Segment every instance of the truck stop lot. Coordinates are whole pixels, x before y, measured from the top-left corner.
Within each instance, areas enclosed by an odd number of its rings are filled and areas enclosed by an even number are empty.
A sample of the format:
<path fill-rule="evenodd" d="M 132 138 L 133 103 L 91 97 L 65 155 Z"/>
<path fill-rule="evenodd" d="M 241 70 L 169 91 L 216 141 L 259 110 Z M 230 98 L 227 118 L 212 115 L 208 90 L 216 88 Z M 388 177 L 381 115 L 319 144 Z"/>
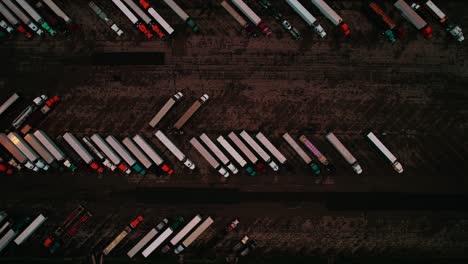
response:
<path fill-rule="evenodd" d="M 169 134 L 172 140 L 198 167 L 192 173 L 167 150 L 162 154 L 173 165 L 175 172 L 169 177 L 108 172 L 101 175 L 79 172 L 74 174 L 45 172 L 40 175 L 22 171 L 12 176 L 2 176 L 0 187 L 0 206 L 21 215 L 47 210 L 51 216 L 28 246 L 5 254 L 10 258 L 22 253 L 40 257 L 48 256 L 40 250 L 40 238 L 53 229 L 78 202 L 88 204 L 94 214 L 92 222 L 59 256 L 84 256 L 112 239 L 139 212 L 155 223 L 164 217 L 182 214 L 202 212 L 217 217 L 210 234 L 190 248 L 193 255 L 213 254 L 207 249 L 213 242 L 216 255 L 226 256 L 234 237 L 215 238 L 232 217 L 240 217 L 244 230 L 257 238 L 260 247 L 255 256 L 264 254 L 345 255 L 406 254 L 443 252 L 445 256 L 462 257 L 467 245 L 466 206 L 458 204 L 468 191 L 468 136 L 467 47 L 452 40 L 432 19 L 428 19 L 434 30 L 434 39 L 427 41 L 389 5 L 385 6 L 391 16 L 402 22 L 407 38 L 391 46 L 360 10 L 360 1 L 334 1 L 353 32 L 347 41 L 323 16 L 317 16 L 330 36 L 322 40 L 284 3 L 274 3 L 288 20 L 304 34 L 304 41 L 295 41 L 257 6 L 253 5 L 273 31 L 272 37 L 245 38 L 234 20 L 214 1 L 182 1 L 187 12 L 195 18 L 201 29 L 199 34 L 192 33 L 168 7 L 161 4 L 161 13 L 176 30 L 175 36 L 164 42 L 157 40 L 147 41 L 110 2 L 96 1 L 126 32 L 122 40 L 115 39 L 112 32 L 94 16 L 85 3 L 58 1 L 81 26 L 81 32 L 68 38 L 63 37 L 26 41 L 18 37 L 0 44 L 3 69 L 0 73 L 1 103 L 16 91 L 23 99 L 0 119 L 1 130 L 35 97 L 41 94 L 58 95 L 62 101 L 39 127 L 55 137 L 69 131 L 80 137 L 96 133 L 122 138 L 139 134 L 146 136 L 158 150 L 166 150 L 153 134 L 158 129 L 167 131 L 195 100 L 205 93 L 211 97 L 185 126 L 183 135 Z M 205 133 L 212 138 L 244 129 L 249 132 L 262 131 L 285 155 L 289 166 L 252 177 L 243 172 L 224 181 L 189 143 L 190 138 Z M 328 185 L 314 184 L 312 172 L 281 137 L 286 131 L 297 140 L 303 133 L 336 165 L 335 184 Z M 324 138 L 327 131 L 333 131 L 357 158 L 365 172 L 358 176 Z M 406 171 L 398 175 L 383 156 L 364 137 L 371 129 L 400 160 Z M 185 95 L 154 130 L 147 124 L 165 102 L 179 90 Z M 464 28 L 468 26 L 467 3 L 459 0 L 445 3 L 446 13 Z M 112 254 L 120 257 L 151 226 L 147 221 Z M 213 190 L 213 203 L 199 197 L 206 190 Z M 344 201 L 374 201 L 378 202 L 353 207 Z M 377 211 L 388 208 L 407 210 L 403 212 Z M 429 210 L 453 209 L 436 214 Z M 193 202 L 183 204 L 184 197 Z M 377 234 L 391 230 L 382 237 Z"/>

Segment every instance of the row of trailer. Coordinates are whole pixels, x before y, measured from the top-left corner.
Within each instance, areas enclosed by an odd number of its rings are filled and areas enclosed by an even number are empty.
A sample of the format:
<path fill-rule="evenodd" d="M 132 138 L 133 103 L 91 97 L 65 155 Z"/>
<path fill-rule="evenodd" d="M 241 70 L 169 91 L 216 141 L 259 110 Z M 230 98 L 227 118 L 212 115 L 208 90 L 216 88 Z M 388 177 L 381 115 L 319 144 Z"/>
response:
<path fill-rule="evenodd" d="M 42 214 L 40 214 L 32 220 L 31 218 L 27 217 L 16 222 L 12 220 L 8 214 L 4 211 L 0 211 L 0 253 L 12 242 L 18 246 L 22 245 L 38 228 L 42 226 L 47 219 L 47 217 Z"/>

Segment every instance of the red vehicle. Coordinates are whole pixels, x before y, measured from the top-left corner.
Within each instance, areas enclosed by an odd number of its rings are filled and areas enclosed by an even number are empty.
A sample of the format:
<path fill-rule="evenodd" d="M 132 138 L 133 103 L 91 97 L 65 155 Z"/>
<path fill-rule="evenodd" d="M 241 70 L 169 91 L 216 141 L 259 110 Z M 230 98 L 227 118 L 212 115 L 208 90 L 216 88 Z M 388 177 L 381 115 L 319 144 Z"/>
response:
<path fill-rule="evenodd" d="M 2 162 L 0 162 L 0 173 L 2 172 L 9 175 L 13 174 L 13 169 L 9 164 Z"/>
<path fill-rule="evenodd" d="M 80 218 L 81 219 L 67 231 L 66 236 L 69 238 L 73 237 L 76 233 L 80 227 L 81 226 L 89 220 L 89 218 L 93 215 L 89 212 L 88 212 Z"/>
<path fill-rule="evenodd" d="M 227 231 L 231 232 L 237 227 L 240 222 L 237 218 L 235 219 L 231 222 L 232 223 L 228 225 L 227 230 Z"/>
<path fill-rule="evenodd" d="M 143 220 L 143 218 L 141 215 L 139 216 L 134 220 L 130 223 L 130 227 L 134 228 L 133 229 L 137 227 Z"/>
<path fill-rule="evenodd" d="M 20 130 L 23 135 L 26 135 L 31 129 L 39 124 L 43 119 L 56 105 L 60 100 L 58 96 L 54 96 L 51 98 L 47 99 L 42 107 L 31 114 L 26 121 L 26 122 Z"/>
<path fill-rule="evenodd" d="M 43 244 L 47 249 L 51 246 L 54 241 L 54 236 L 58 238 L 59 237 L 63 234 L 64 230 L 65 230 L 75 222 L 75 221 L 84 210 L 84 206 L 79 205 L 65 220 L 62 224 L 62 225 L 57 228 L 54 232 L 54 234 L 46 238 L 46 239 Z"/>

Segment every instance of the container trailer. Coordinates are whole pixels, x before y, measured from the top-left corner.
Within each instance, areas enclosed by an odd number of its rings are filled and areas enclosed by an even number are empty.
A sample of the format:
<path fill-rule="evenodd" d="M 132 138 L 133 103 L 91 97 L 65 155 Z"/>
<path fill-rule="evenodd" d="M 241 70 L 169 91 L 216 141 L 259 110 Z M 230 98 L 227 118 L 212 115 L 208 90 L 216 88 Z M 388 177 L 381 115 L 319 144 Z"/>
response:
<path fill-rule="evenodd" d="M 403 167 L 401 164 L 389 149 L 377 138 L 373 132 L 368 132 L 367 137 L 382 153 L 390 162 L 395 171 L 399 172 L 397 173 L 402 173 L 403 171 Z"/>
<path fill-rule="evenodd" d="M 155 127 L 157 126 L 162 119 L 170 110 L 173 106 L 183 98 L 183 94 L 180 92 L 178 92 L 170 98 L 158 112 L 152 119 L 149 123 L 150 126 L 154 128 Z"/>
<path fill-rule="evenodd" d="M 251 21 L 254 25 L 260 28 L 265 36 L 268 36 L 272 34 L 271 30 L 263 23 L 261 18 L 242 0 L 231 0 L 234 5 Z"/>
<path fill-rule="evenodd" d="M 134 220 L 127 226 L 124 229 L 103 251 L 104 256 L 105 255 L 108 255 L 124 238 L 130 233 L 143 221 L 143 217 L 141 216 L 139 216 Z"/>
<path fill-rule="evenodd" d="M 31 162 L 20 150 L 16 145 L 12 143 L 6 134 L 2 133 L 0 133 L 0 143 L 13 157 L 20 165 L 37 172 L 40 169 L 36 165 Z"/>
<path fill-rule="evenodd" d="M 19 95 L 15 93 L 9 97 L 0 107 L 0 116 L 4 113 L 19 99 Z"/>
<path fill-rule="evenodd" d="M 24 136 L 24 140 L 34 149 L 47 164 L 53 167 L 58 168 L 58 165 L 55 158 L 40 142 L 33 134 L 26 134 L 28 135 Z"/>
<path fill-rule="evenodd" d="M 313 27 L 317 34 L 322 38 L 326 37 L 326 33 L 322 26 L 320 25 L 315 17 L 297 0 L 286 0 L 286 1 L 297 14 L 311 27 Z"/>
<path fill-rule="evenodd" d="M 241 167 L 245 169 L 250 176 L 254 176 L 257 174 L 256 173 L 255 169 L 248 165 L 247 161 L 241 156 L 223 136 L 218 136 L 217 140 L 223 147 L 238 163 Z"/>
<path fill-rule="evenodd" d="M 175 129 L 181 133 L 182 133 L 181 129 L 199 109 L 203 104 L 205 104 L 209 97 L 206 93 L 201 98 L 194 102 L 190 108 L 182 115 L 176 123 L 175 122 L 174 129 Z"/>
<path fill-rule="evenodd" d="M 135 246 L 128 251 L 127 255 L 131 258 L 132 258 L 156 236 L 163 228 L 167 226 L 168 222 L 169 222 L 167 218 L 164 218 L 157 226 L 149 231 Z"/>
<path fill-rule="evenodd" d="M 192 28 L 192 30 L 196 33 L 200 31 L 200 29 L 194 20 L 172 0 L 162 0 L 184 21 L 184 22 Z"/>
<path fill-rule="evenodd" d="M 90 151 L 95 155 L 101 163 L 112 171 L 116 171 L 114 170 L 118 167 L 116 165 L 111 162 L 101 150 L 100 151 L 96 145 L 94 145 L 94 144 L 90 138 L 85 136 L 85 137 L 82 138 L 83 141 Z"/>
<path fill-rule="evenodd" d="M 362 174 L 363 171 L 362 168 L 356 159 L 342 143 L 332 132 L 329 132 L 326 136 L 326 138 L 343 157 L 352 167 L 354 171 L 358 174 Z"/>
<path fill-rule="evenodd" d="M 343 20 L 341 16 L 340 16 L 323 0 L 311 0 L 312 4 L 318 8 L 324 16 L 330 20 L 335 26 L 339 27 L 346 37 L 350 35 L 350 30 L 348 24 Z"/>
<path fill-rule="evenodd" d="M 27 39 L 31 39 L 33 37 L 32 35 L 22 24 L 7 8 L 0 0 L 0 14 L 2 14 L 6 19 L 16 30 L 24 35 Z"/>
<path fill-rule="evenodd" d="M 23 229 L 30 220 L 30 218 L 28 217 L 24 219 L 13 225 L 12 228 L 7 231 L 0 240 L 0 254 L 6 246 L 17 236 L 21 229 Z"/>
<path fill-rule="evenodd" d="M 150 159 L 137 145 L 133 140 L 128 137 L 125 137 L 122 142 L 125 146 L 136 158 L 145 168 L 147 170 L 148 170 L 152 169 L 153 165 L 153 164 L 150 160 Z"/>
<path fill-rule="evenodd" d="M 175 255 L 180 253 L 198 238 L 210 225 L 214 223 L 214 220 L 210 217 L 209 217 L 202 223 L 174 250 Z"/>
<path fill-rule="evenodd" d="M 40 130 L 36 130 L 33 134 L 49 152 L 53 155 L 56 160 L 62 163 L 65 167 L 69 169 L 73 172 L 77 169 L 76 165 L 71 162 L 65 154 L 56 144 L 44 131 Z"/>
<path fill-rule="evenodd" d="M 50 167 L 39 155 L 39 154 L 32 149 L 29 145 L 18 133 L 14 132 L 11 132 L 7 135 L 10 140 L 27 158 L 39 168 L 44 170 L 48 170 Z"/>
<path fill-rule="evenodd" d="M 185 166 L 192 170 L 196 167 L 194 163 L 183 154 L 181 150 L 177 147 L 175 145 L 162 131 L 158 130 L 155 134 L 155 135 L 169 150 L 179 161 L 183 162 Z"/>
<path fill-rule="evenodd" d="M 253 164 L 257 164 L 258 160 L 258 159 L 254 153 L 246 146 L 234 132 L 231 132 L 228 136 L 232 141 L 239 149 L 250 161 Z"/>
<path fill-rule="evenodd" d="M 229 172 L 222 166 L 221 165 L 208 151 L 196 138 L 191 138 L 190 142 L 195 149 L 203 156 L 208 163 L 224 177 L 226 178 L 230 176 Z"/>
<path fill-rule="evenodd" d="M 335 167 L 331 164 L 327 157 L 321 153 L 313 143 L 304 135 L 302 135 L 299 139 L 305 146 L 308 149 L 315 155 L 322 165 L 324 165 L 326 169 L 330 172 L 334 172 L 335 171 Z"/>
<path fill-rule="evenodd" d="M 432 29 L 423 18 L 419 15 L 403 0 L 399 0 L 394 3 L 395 7 L 399 10 L 403 17 L 405 17 L 409 22 L 415 26 L 418 31 L 427 39 L 433 38 L 432 37 Z"/>
<path fill-rule="evenodd" d="M 153 252 L 173 233 L 173 229 L 170 227 L 169 227 L 163 231 L 142 253 L 142 255 L 146 258 Z"/>
<path fill-rule="evenodd" d="M 156 22 L 149 17 L 133 0 L 124 0 L 125 3 L 143 20 L 143 22 L 150 26 L 154 33 L 155 32 L 157 36 L 161 39 L 165 38 L 165 36 L 164 32 L 160 29 Z"/>
<path fill-rule="evenodd" d="M 284 133 L 283 138 L 290 146 L 301 158 L 305 163 L 311 167 L 315 175 L 317 176 L 321 174 L 321 172 L 318 166 L 313 162 L 311 157 L 305 153 L 305 152 L 299 145 L 289 134 L 290 133 Z"/>
<path fill-rule="evenodd" d="M 139 0 L 138 2 L 142 8 L 144 8 L 156 21 L 167 33 L 169 35 L 171 35 L 174 31 L 174 30 L 170 25 L 154 8 L 150 6 L 149 2 L 145 0 Z"/>
<path fill-rule="evenodd" d="M 234 174 L 238 174 L 238 170 L 235 166 L 210 138 L 204 133 L 200 136 L 200 138 L 211 151 L 221 162 L 223 164 Z"/>
<path fill-rule="evenodd" d="M 74 31 L 78 28 L 77 27 L 76 25 L 68 15 L 58 6 L 52 1 L 54 0 L 42 0 L 43 3 L 48 6 L 50 10 L 51 10 L 60 18 L 64 21 L 67 26 L 69 30 Z"/>
<path fill-rule="evenodd" d="M 133 25 L 145 35 L 147 39 L 152 39 L 153 35 L 147 28 L 128 8 L 121 0 L 112 0 L 112 1 L 131 22 Z"/>
<path fill-rule="evenodd" d="M 240 133 L 240 135 L 251 147 L 251 148 L 255 150 L 259 155 L 274 171 L 278 171 L 280 169 L 279 168 L 275 161 L 271 159 L 271 158 L 261 146 L 244 130 Z"/>
<path fill-rule="evenodd" d="M 35 21 L 46 31 L 52 36 L 55 36 L 57 33 L 40 15 L 27 1 L 23 0 L 16 0 L 16 1 L 29 15 Z"/>
<path fill-rule="evenodd" d="M 187 234 L 191 232 L 191 230 L 193 230 L 201 221 L 202 220 L 200 215 L 196 215 L 195 217 L 191 219 L 191 221 L 184 226 L 170 241 L 170 243 L 172 246 L 176 246 L 183 238 L 187 236 Z"/>
<path fill-rule="evenodd" d="M 82 144 L 72 133 L 68 132 L 67 131 L 62 137 L 64 141 L 68 143 L 68 144 L 78 155 L 81 159 L 83 161 L 93 169 L 99 173 L 103 173 L 103 169 L 99 163 L 95 161 L 94 157 L 90 154 Z"/>
<path fill-rule="evenodd" d="M 41 214 L 27 226 L 16 238 L 14 241 L 15 244 L 20 245 L 32 235 L 47 219 L 44 215 Z"/>
<path fill-rule="evenodd" d="M 146 170 L 135 158 L 114 136 L 109 136 L 105 138 L 107 142 L 131 168 L 142 175 L 146 175 Z"/>
<path fill-rule="evenodd" d="M 165 173 L 169 175 L 172 175 L 174 171 L 164 160 L 154 149 L 142 136 L 138 135 L 137 135 L 132 138 L 135 142 L 151 160 Z"/>
<path fill-rule="evenodd" d="M 131 170 L 129 167 L 122 159 L 106 141 L 98 134 L 93 134 L 90 138 L 93 143 L 107 156 L 112 163 L 116 165 L 119 169 L 127 174 L 131 174 Z"/>
<path fill-rule="evenodd" d="M 38 35 L 41 36 L 43 35 L 44 31 L 37 26 L 25 13 L 10 0 L 2 0 L 5 5 L 25 24 L 26 25 L 34 32 Z"/>
<path fill-rule="evenodd" d="M 256 34 L 253 25 L 245 20 L 227 1 L 222 1 L 220 5 L 237 21 L 248 34 L 252 36 L 256 36 Z"/>
<path fill-rule="evenodd" d="M 106 13 L 104 13 L 104 11 L 92 1 L 91 0 L 88 4 L 88 5 L 99 18 L 105 22 L 107 26 L 111 28 L 118 36 L 122 36 L 124 32 L 120 29 L 120 28 L 114 21 L 110 19 Z"/>
<path fill-rule="evenodd" d="M 267 137 L 263 135 L 264 134 L 260 132 L 258 133 L 257 133 L 256 137 L 265 147 L 279 162 L 281 164 L 285 164 L 287 160 L 283 154 L 275 147 Z"/>

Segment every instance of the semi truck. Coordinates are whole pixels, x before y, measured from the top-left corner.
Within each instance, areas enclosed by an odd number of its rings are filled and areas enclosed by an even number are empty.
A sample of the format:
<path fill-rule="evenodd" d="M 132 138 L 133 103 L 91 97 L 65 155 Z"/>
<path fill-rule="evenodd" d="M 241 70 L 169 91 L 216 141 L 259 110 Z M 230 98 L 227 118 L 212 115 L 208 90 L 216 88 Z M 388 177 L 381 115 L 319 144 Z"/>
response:
<path fill-rule="evenodd" d="M 320 152 L 314 144 L 304 135 L 302 135 L 299 139 L 305 146 L 308 149 L 315 155 L 320 162 L 329 172 L 333 172 L 335 171 L 335 167 L 331 164 L 328 158 Z"/>
<path fill-rule="evenodd" d="M 106 13 L 98 6 L 92 1 L 91 0 L 88 4 L 88 5 L 99 18 L 105 22 L 107 26 L 111 28 L 117 35 L 118 36 L 122 36 L 124 32 L 120 29 L 120 28 L 114 21 L 110 19 Z"/>
<path fill-rule="evenodd" d="M 199 109 L 203 104 L 205 104 L 209 97 L 206 93 L 201 98 L 194 102 L 190 108 L 184 113 L 174 125 L 174 129 L 179 132 L 182 133 L 181 129 Z"/>
<path fill-rule="evenodd" d="M 247 143 L 247 144 L 251 146 L 251 148 L 255 150 L 259 155 L 274 171 L 278 171 L 280 169 L 279 168 L 275 161 L 271 159 L 271 158 L 261 146 L 244 130 L 240 133 L 240 135 Z"/>
<path fill-rule="evenodd" d="M 153 168 L 153 164 L 150 159 L 137 145 L 133 140 L 128 137 L 125 137 L 122 142 L 125 146 L 136 158 L 144 167 L 147 170 L 152 170 Z"/>
<path fill-rule="evenodd" d="M 403 17 L 404 17 L 427 39 L 433 38 L 432 37 L 432 29 L 423 18 L 419 15 L 403 0 L 399 0 L 394 3 L 395 7 L 399 10 Z"/>
<path fill-rule="evenodd" d="M 231 140 L 238 148 L 248 159 L 252 164 L 257 165 L 259 161 L 255 154 L 246 146 L 234 132 L 231 132 L 228 136 Z"/>
<path fill-rule="evenodd" d="M 69 30 L 73 31 L 77 30 L 77 26 L 76 25 L 68 15 L 58 6 L 52 1 L 54 0 L 42 0 L 43 3 L 48 6 L 50 10 L 51 10 L 60 18 L 64 21 Z"/>
<path fill-rule="evenodd" d="M 23 25 L 6 7 L 0 0 L 0 14 L 2 14 L 6 19 L 16 30 L 24 35 L 27 39 L 31 39 L 33 37 L 32 35 Z"/>
<path fill-rule="evenodd" d="M 230 176 L 229 172 L 222 166 L 221 165 L 208 151 L 196 138 L 191 138 L 190 142 L 195 149 L 203 156 L 208 163 L 224 177 L 226 178 Z"/>
<path fill-rule="evenodd" d="M 403 173 L 403 167 L 401 164 L 389 149 L 377 138 L 373 132 L 368 132 L 367 137 L 382 153 L 390 162 L 395 171 L 399 173 Z"/>
<path fill-rule="evenodd" d="M 11 132 L 7 135 L 10 140 L 27 158 L 39 168 L 44 170 L 48 170 L 50 167 L 39 155 L 38 153 L 34 151 L 24 139 L 15 132 Z"/>
<path fill-rule="evenodd" d="M 116 165 L 119 169 L 127 174 L 131 174 L 131 170 L 128 166 L 122 159 L 105 140 L 98 134 L 93 134 L 90 138 L 95 145 L 106 155 L 112 163 Z"/>
<path fill-rule="evenodd" d="M 244 167 L 246 171 L 250 176 L 254 176 L 257 174 L 256 173 L 255 169 L 248 165 L 247 161 L 245 160 L 223 136 L 218 136 L 217 140 L 223 147 L 238 163 L 243 169 Z"/>
<path fill-rule="evenodd" d="M 10 141 L 6 134 L 2 133 L 0 133 L 0 143 L 13 157 L 20 165 L 37 172 L 40 169 L 36 165 L 31 162 L 20 150 L 17 146 Z"/>
<path fill-rule="evenodd" d="M 464 40 L 464 36 L 461 28 L 457 25 L 450 22 L 445 14 L 434 2 L 430 0 L 426 0 L 424 4 L 425 9 L 444 27 L 449 34 L 459 42 L 463 42 Z M 411 6 L 415 11 L 419 11 L 421 9 L 421 5 L 415 2 L 414 1 L 411 5 Z"/>
<path fill-rule="evenodd" d="M 44 3 L 40 1 L 36 1 L 34 5 L 34 6 L 39 14 L 48 22 L 48 24 L 59 32 L 66 31 L 67 25 L 66 27 L 65 21 L 61 20 L 58 16 L 56 16 L 54 12 L 47 7 Z"/>
<path fill-rule="evenodd" d="M 41 214 L 35 218 L 16 238 L 14 241 L 15 244 L 20 245 L 32 235 L 47 219 L 44 215 Z"/>
<path fill-rule="evenodd" d="M 181 253 L 184 249 L 191 245 L 191 243 L 201 235 L 210 225 L 214 223 L 214 220 L 210 217 L 209 217 L 201 224 L 174 250 L 174 253 L 177 254 Z"/>
<path fill-rule="evenodd" d="M 144 8 L 159 24 L 167 33 L 169 35 L 173 35 L 171 34 L 175 31 L 174 30 L 170 25 L 154 8 L 150 6 L 149 2 L 145 0 L 139 0 L 138 2 L 142 8 Z"/>
<path fill-rule="evenodd" d="M 55 143 L 44 131 L 40 130 L 36 130 L 33 134 L 41 143 L 54 157 L 58 162 L 60 162 L 67 168 L 73 172 L 77 169 L 76 165 L 71 162 L 65 154 Z"/>
<path fill-rule="evenodd" d="M 323 0 L 311 0 L 312 4 L 318 8 L 322 14 L 332 22 L 335 26 L 339 27 L 342 32 L 343 32 L 345 36 L 349 36 L 350 34 L 350 30 L 348 24 L 343 20 L 341 16 L 340 16 Z"/>
<path fill-rule="evenodd" d="M 153 252 L 173 233 L 173 229 L 170 227 L 169 227 L 163 231 L 142 253 L 142 255 L 146 258 Z"/>
<path fill-rule="evenodd" d="M 200 138 L 211 151 L 233 174 L 237 174 L 238 170 L 235 166 L 228 158 L 208 136 L 204 133 L 200 136 Z"/>
<path fill-rule="evenodd" d="M 40 95 L 42 96 L 37 97 L 33 100 L 33 104 L 28 106 L 15 118 L 11 124 L 11 126 L 15 129 L 19 129 L 26 121 L 31 115 L 33 113 L 41 106 L 45 103 L 44 102 L 49 98 L 45 95 Z"/>
<path fill-rule="evenodd" d="M 188 233 L 192 230 L 200 223 L 202 219 L 200 215 L 197 215 L 193 218 L 192 218 L 190 222 L 186 225 L 175 235 L 172 238 L 169 243 L 173 246 L 175 247 L 183 238 L 187 236 Z"/>
<path fill-rule="evenodd" d="M 124 229 L 103 251 L 103 255 L 108 255 L 124 238 L 130 233 L 143 221 L 143 217 L 142 216 L 138 216 L 135 220 L 131 221 L 131 223 L 127 226 Z"/>
<path fill-rule="evenodd" d="M 158 130 L 155 134 L 155 135 L 169 150 L 173 155 L 187 167 L 192 170 L 196 167 L 194 163 L 183 154 L 181 150 L 177 147 L 175 145 L 162 131 Z"/>
<path fill-rule="evenodd" d="M 146 173 L 147 173 L 145 169 L 125 147 L 113 136 L 109 136 L 105 138 L 107 142 L 132 169 L 138 173 L 142 175 L 146 175 Z"/>
<path fill-rule="evenodd" d="M 172 0 L 163 0 L 184 22 L 189 26 L 190 26 L 195 33 L 199 32 L 201 30 L 200 29 L 194 20 L 179 6 Z"/>
<path fill-rule="evenodd" d="M 383 35 L 387 37 L 387 38 L 392 44 L 396 42 L 398 36 L 400 39 L 403 35 L 403 29 L 397 25 L 389 16 L 375 1 L 370 1 L 364 5 L 366 13 L 380 28 L 384 30 Z"/>
<path fill-rule="evenodd" d="M 52 167 L 57 168 L 59 167 L 54 156 L 47 150 L 33 134 L 26 134 L 28 135 L 24 136 L 24 140 L 33 148 L 48 165 Z"/>
<path fill-rule="evenodd" d="M 66 132 L 62 137 L 64 141 L 68 143 L 68 144 L 78 155 L 85 164 L 89 165 L 90 168 L 98 172 L 98 173 L 102 173 L 103 171 L 103 167 L 97 162 L 96 162 L 94 158 L 71 132 Z"/>
<path fill-rule="evenodd" d="M 150 27 L 157 35 L 160 39 L 166 38 L 164 33 L 159 27 L 156 22 L 151 19 L 133 0 L 124 0 L 125 3 L 143 20 L 143 22 L 150 26 Z"/>
<path fill-rule="evenodd" d="M 71 227 L 74 222 L 75 224 L 76 220 L 78 220 L 80 215 L 84 212 L 85 208 L 80 205 L 76 208 L 68 215 L 63 223 L 55 229 L 55 231 L 46 238 L 43 243 L 44 247 L 49 248 L 53 254 L 52 249 L 55 250 L 59 248 L 60 246 L 60 242 L 58 241 L 62 236 L 67 229 Z"/>
<path fill-rule="evenodd" d="M 278 24 L 296 40 L 298 40 L 302 39 L 302 36 L 300 32 L 296 28 L 292 26 L 290 22 L 286 20 L 280 12 L 273 6 L 269 0 L 260 0 L 259 3 L 269 14 L 269 15 L 273 17 Z"/>
<path fill-rule="evenodd" d="M 27 1 L 23 0 L 16 0 L 16 1 L 29 15 L 35 21 L 46 31 L 52 36 L 54 36 L 58 33 L 39 15 L 39 14 Z"/>
<path fill-rule="evenodd" d="M 14 30 L 14 28 L 6 21 L 2 19 L 0 19 L 0 28 L 2 28 L 7 32 L 5 33 L 12 34 L 13 34 Z M 1 111 L 0 114 L 1 115 L 3 111 Z"/>
<path fill-rule="evenodd" d="M 170 110 L 173 106 L 183 98 L 183 94 L 180 92 L 178 92 L 170 98 L 158 112 L 152 119 L 149 123 L 150 126 L 154 128 L 155 127 L 156 127 L 163 118 Z"/>
<path fill-rule="evenodd" d="M 96 145 L 94 145 L 94 144 L 90 138 L 85 136 L 85 137 L 82 138 L 83 141 L 88 148 L 94 155 L 94 156 L 98 158 L 101 163 L 112 171 L 116 171 L 114 170 L 118 167 L 116 165 L 111 162 L 101 150 L 100 151 Z"/>
<path fill-rule="evenodd" d="M 261 30 L 265 36 L 270 36 L 272 32 L 271 31 L 262 21 L 262 20 L 245 2 L 241 0 L 231 0 L 234 5 L 256 26 L 261 29 Z"/>
<path fill-rule="evenodd" d="M 154 149 L 143 137 L 139 135 L 136 135 L 132 138 L 135 142 L 145 153 L 163 172 L 169 175 L 172 175 L 174 171 L 164 160 Z"/>
<path fill-rule="evenodd" d="M 326 37 L 326 33 L 322 26 L 320 25 L 315 17 L 297 0 L 286 0 L 286 1 L 291 7 L 308 25 L 313 28 L 318 35 L 322 38 Z"/>
<path fill-rule="evenodd" d="M 38 35 L 41 36 L 43 35 L 44 31 L 37 26 L 27 15 L 10 0 L 2 0 L 5 5 L 25 24 L 26 25 L 34 32 Z"/>
<path fill-rule="evenodd" d="M 52 97 L 53 98 L 48 98 L 42 101 L 44 102 L 39 105 L 37 105 L 41 108 L 35 107 L 34 106 L 34 110 L 29 116 L 25 117 L 24 122 L 20 129 L 21 134 L 25 135 L 26 134 L 31 131 L 32 128 L 37 126 L 46 116 L 51 110 L 55 108 L 56 104 L 61 101 L 60 100 L 57 95 Z"/>
<path fill-rule="evenodd" d="M 289 145 L 299 156 L 308 166 L 310 166 L 316 176 L 320 175 L 322 173 L 321 172 L 318 166 L 313 161 L 311 157 L 305 153 L 305 152 L 299 145 L 289 134 L 290 133 L 284 133 L 283 138 Z"/>
<path fill-rule="evenodd" d="M 328 134 L 327 132 L 326 138 L 332 145 L 343 157 L 352 167 L 354 171 L 358 174 L 362 174 L 363 171 L 362 168 L 356 159 L 342 143 L 334 134 L 333 132 L 329 132 Z"/>
<path fill-rule="evenodd" d="M 224 0 L 220 4 L 242 27 L 248 34 L 252 36 L 256 36 L 255 30 L 253 25 L 245 20 L 228 2 Z"/>
<path fill-rule="evenodd" d="M 265 147 L 278 161 L 281 164 L 285 164 L 287 160 L 283 154 L 279 151 L 263 133 L 259 132 L 260 133 L 257 133 L 256 137 Z"/>
<path fill-rule="evenodd" d="M 128 8 L 121 0 L 112 0 L 112 1 L 130 21 L 133 25 L 145 35 L 147 39 L 152 39 L 153 35 L 147 28 Z"/>
<path fill-rule="evenodd" d="M 132 258 L 156 236 L 163 228 L 167 226 L 168 222 L 168 218 L 164 218 L 157 226 L 149 231 L 138 243 L 127 252 L 127 256 L 129 256 L 129 258 Z"/>
<path fill-rule="evenodd" d="M 0 116 L 4 113 L 19 99 L 19 95 L 15 93 L 9 97 L 0 107 Z"/>

